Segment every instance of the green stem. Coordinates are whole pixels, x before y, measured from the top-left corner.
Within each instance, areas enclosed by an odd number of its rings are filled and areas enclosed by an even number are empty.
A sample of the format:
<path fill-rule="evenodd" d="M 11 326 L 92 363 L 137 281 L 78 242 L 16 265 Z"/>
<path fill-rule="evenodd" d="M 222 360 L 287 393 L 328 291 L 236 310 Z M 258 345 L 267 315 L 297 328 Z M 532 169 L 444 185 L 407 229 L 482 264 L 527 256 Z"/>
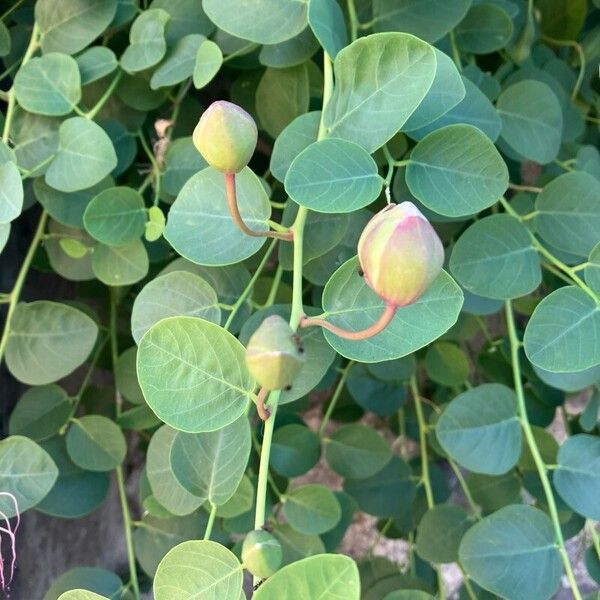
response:
<path fill-rule="evenodd" d="M 160 197 L 161 171 L 155 156 L 146 142 L 143 132 L 139 129 L 138 135 L 143 149 L 151 163 L 154 180 L 154 186 L 155 190 L 154 199 L 154 206 L 158 205 Z"/>
<path fill-rule="evenodd" d="M 277 243 L 278 239 L 273 239 L 270 243 L 254 274 L 234 305 L 225 323 L 224 328 L 228 330 L 230 327 L 237 313 L 251 292 L 255 283 L 259 278 L 267 263 Z"/>
<path fill-rule="evenodd" d="M 481 514 L 480 510 L 474 500 L 462 473 L 459 468 L 456 464 L 452 459 L 448 458 L 447 461 L 455 475 L 464 494 L 471 511 L 476 519 L 481 519 Z"/>
<path fill-rule="evenodd" d="M 319 429 L 319 436 L 322 437 L 325 433 L 326 429 L 336 405 L 340 397 L 350 372 L 355 363 L 354 361 L 350 360 L 343 370 L 328 406 Z"/>
<path fill-rule="evenodd" d="M 269 474 L 269 464 L 271 447 L 278 402 L 280 393 L 279 391 L 274 391 L 269 395 L 270 405 L 270 418 L 265 422 L 265 426 L 261 448 L 259 470 L 257 485 L 256 510 L 255 513 L 255 529 L 261 529 L 265 523 L 266 517 L 266 497 Z"/>
<path fill-rule="evenodd" d="M 512 368 L 520 422 L 531 454 L 541 481 L 555 534 L 555 539 L 575 600 L 581 600 L 581 595 L 578 588 L 566 549 L 554 496 L 547 473 L 547 469 L 539 450 L 528 418 L 524 395 L 520 365 L 519 352 L 520 341 L 517 335 L 511 301 L 507 300 L 505 304 L 505 314 L 510 344 Z"/>
<path fill-rule="evenodd" d="M 428 508 L 432 509 L 435 504 L 431 483 L 429 472 L 427 444 L 427 424 L 425 420 L 421 403 L 421 399 L 417 385 L 416 376 L 413 375 L 410 380 L 410 386 L 413 397 L 419 430 L 419 442 L 421 458 L 421 480 L 423 484 Z M 438 582 L 439 600 L 445 600 L 445 595 L 443 577 L 439 566 L 436 566 L 436 570 Z"/>
<path fill-rule="evenodd" d="M 109 311 L 109 333 L 111 353 L 111 359 L 114 371 L 116 374 L 116 367 L 118 360 L 117 318 L 117 296 L 118 292 L 116 288 L 110 286 L 109 291 L 110 298 Z M 116 388 L 116 381 L 115 384 L 116 417 L 120 416 L 122 408 L 122 396 Z"/>
<path fill-rule="evenodd" d="M 2 142 L 7 143 L 10 135 L 10 131 L 16 102 L 14 91 L 14 83 L 8 93 L 8 98 L 7 111 L 5 117 L 5 121 L 2 136 Z M 24 66 L 31 58 L 38 46 L 39 29 L 37 23 L 34 23 L 29 43 L 21 62 L 21 66 Z"/>
<path fill-rule="evenodd" d="M 132 522 L 126 494 L 122 466 L 116 467 L 116 475 L 119 495 L 123 519 L 126 545 L 130 577 L 130 583 L 136 600 L 140 600 L 140 594 L 136 568 L 132 536 Z"/>
<path fill-rule="evenodd" d="M 213 529 L 214 524 L 217 511 L 217 506 L 212 504 L 211 505 L 211 509 L 203 538 L 203 540 L 209 540 Z"/>
<path fill-rule="evenodd" d="M 111 96 L 117 86 L 123 75 L 123 71 L 119 71 L 98 101 L 90 110 L 83 114 L 84 117 L 88 119 L 93 120 L 97 115 L 106 103 Z"/>
<path fill-rule="evenodd" d="M 11 7 L 8 8 L 0 17 L 0 21 L 2 21 L 18 8 L 25 0 L 16 0 Z"/>
<path fill-rule="evenodd" d="M 347 8 L 350 21 L 350 25 L 351 43 L 357 39 L 357 35 L 359 24 L 357 16 L 356 9 L 354 4 L 354 0 L 347 0 Z"/>
<path fill-rule="evenodd" d="M 273 305 L 275 301 L 277 293 L 279 289 L 280 284 L 283 272 L 282 264 L 278 264 L 271 287 L 270 291 L 265 303 L 265 307 Z"/>
<path fill-rule="evenodd" d="M 13 315 L 20 298 L 21 292 L 37 248 L 43 236 L 48 214 L 44 211 L 42 211 L 36 230 L 14 285 L 10 293 L 10 298 L 4 328 L 0 342 L 0 364 L 2 361 L 7 344 L 10 336 L 10 326 Z"/>
<path fill-rule="evenodd" d="M 477 597 L 470 582 L 469 577 L 460 563 L 459 566 L 463 576 L 463 583 L 468 596 L 470 600 L 477 600 Z"/>
<path fill-rule="evenodd" d="M 549 44 L 561 47 L 571 47 L 578 53 L 580 64 L 579 73 L 571 95 L 572 101 L 576 100 L 582 85 L 586 68 L 586 59 L 585 54 L 581 45 L 575 41 L 569 40 L 559 40 L 543 35 L 541 37 L 542 41 L 549 43 Z"/>
<path fill-rule="evenodd" d="M 600 561 L 600 537 L 596 529 L 596 525 L 594 521 L 588 519 L 588 529 L 590 533 L 592 540 L 593 545 L 595 549 L 598 558 Z"/>
<path fill-rule="evenodd" d="M 462 72 L 462 64 L 460 56 L 460 52 L 457 45 L 456 40 L 455 34 L 452 29 L 449 34 L 449 37 L 451 45 L 453 60 L 458 70 Z"/>

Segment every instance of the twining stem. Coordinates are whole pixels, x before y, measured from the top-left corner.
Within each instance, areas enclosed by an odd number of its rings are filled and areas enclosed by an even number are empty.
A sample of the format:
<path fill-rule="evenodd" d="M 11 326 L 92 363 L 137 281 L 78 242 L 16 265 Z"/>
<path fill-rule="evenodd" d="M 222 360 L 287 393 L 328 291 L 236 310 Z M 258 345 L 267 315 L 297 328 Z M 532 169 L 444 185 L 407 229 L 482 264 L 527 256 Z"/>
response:
<path fill-rule="evenodd" d="M 154 206 L 158 205 L 160 199 L 161 179 L 161 171 L 160 166 L 157 161 L 154 152 L 152 152 L 145 139 L 143 132 L 139 129 L 138 135 L 143 149 L 151 163 L 154 182 Z"/>
<path fill-rule="evenodd" d="M 230 327 L 238 311 L 252 291 L 254 285 L 261 275 L 270 257 L 273 252 L 278 241 L 277 239 L 273 239 L 270 243 L 264 255 L 250 280 L 245 288 L 240 295 L 238 299 L 233 306 L 224 326 L 227 331 Z"/>
<path fill-rule="evenodd" d="M 271 413 L 269 409 L 265 405 L 265 401 L 270 391 L 263 387 L 260 389 L 255 401 L 258 414 L 260 418 L 264 421 L 268 419 Z"/>
<path fill-rule="evenodd" d="M 364 340 L 374 336 L 382 332 L 392 321 L 398 307 L 394 304 L 386 303 L 385 308 L 378 320 L 370 326 L 362 330 L 356 331 L 349 331 L 334 325 L 323 319 L 317 318 L 313 318 L 302 316 L 300 322 L 300 327 L 304 328 L 312 326 L 319 326 L 330 331 L 339 337 L 350 340 Z"/>
<path fill-rule="evenodd" d="M 140 596 L 139 586 L 135 562 L 135 557 L 132 536 L 132 520 L 127 500 L 122 467 L 119 465 L 116 469 L 116 475 L 119 495 L 124 525 L 125 538 L 126 544 L 130 577 L 130 583 L 134 594 L 135 600 L 139 600 Z"/>
<path fill-rule="evenodd" d="M 203 540 L 209 540 L 212 532 L 218 507 L 211 503 L 211 509 L 203 538 Z"/>
<path fill-rule="evenodd" d="M 357 35 L 359 23 L 354 2 L 354 0 L 347 0 L 347 9 L 350 20 L 350 25 L 351 43 L 357 39 Z"/>
<path fill-rule="evenodd" d="M 268 296 L 265 302 L 264 306 L 266 307 L 270 306 L 274 304 L 281 281 L 283 273 L 283 269 L 281 265 L 282 264 L 278 264 Z"/>
<path fill-rule="evenodd" d="M 103 94 L 93 107 L 82 115 L 88 119 L 93 120 L 103 107 L 111 96 L 117 86 L 123 75 L 123 71 L 120 70 L 111 82 Z"/>
<path fill-rule="evenodd" d="M 20 298 L 21 292 L 38 245 L 43 237 L 48 214 L 42 211 L 36 230 L 12 290 L 10 296 L 4 329 L 0 341 L 0 362 L 1 364 L 10 334 L 11 321 L 15 310 Z"/>
<path fill-rule="evenodd" d="M 256 231 L 249 228 L 245 223 L 239 211 L 237 199 L 235 173 L 224 173 L 225 181 L 226 197 L 229 211 L 234 222 L 239 229 L 247 235 L 254 237 L 269 237 L 287 241 L 293 240 L 293 231 L 289 230 L 285 232 L 269 231 Z"/>
<path fill-rule="evenodd" d="M 421 480 L 424 488 L 428 508 L 432 509 L 435 504 L 431 483 L 429 472 L 427 444 L 427 424 L 425 420 L 421 402 L 421 397 L 417 385 L 416 376 L 413 375 L 410 380 L 410 386 L 413 398 L 418 423 L 419 433 L 419 441 L 421 460 Z M 436 566 L 436 570 L 438 582 L 439 599 L 444 600 L 445 596 L 443 577 L 439 566 Z"/>
<path fill-rule="evenodd" d="M 520 365 L 519 352 L 520 341 L 517 334 L 511 301 L 507 300 L 505 304 L 505 313 L 510 345 L 512 369 L 520 423 L 524 433 L 526 441 L 533 459 L 544 490 L 547 505 L 555 533 L 555 539 L 575 600 L 581 600 L 581 596 L 570 562 L 566 549 L 554 496 L 547 473 L 547 469 L 539 450 L 528 418 L 523 389 Z"/>
<path fill-rule="evenodd" d="M 558 40 L 542 34 L 541 40 L 551 45 L 562 47 L 570 47 L 576 50 L 579 56 L 580 64 L 579 73 L 571 95 L 572 100 L 575 101 L 582 86 L 586 68 L 586 58 L 582 47 L 578 42 L 570 40 Z"/>
<path fill-rule="evenodd" d="M 449 465 L 454 473 L 464 494 L 471 511 L 474 517 L 479 520 L 481 519 L 481 512 L 474 500 L 462 473 L 459 468 L 456 464 L 452 459 L 448 458 L 447 461 Z"/>
<path fill-rule="evenodd" d="M 350 360 L 344 368 L 341 375 L 328 406 L 319 429 L 319 435 L 323 437 L 332 414 L 340 397 L 350 372 L 355 363 L 354 361 Z"/>

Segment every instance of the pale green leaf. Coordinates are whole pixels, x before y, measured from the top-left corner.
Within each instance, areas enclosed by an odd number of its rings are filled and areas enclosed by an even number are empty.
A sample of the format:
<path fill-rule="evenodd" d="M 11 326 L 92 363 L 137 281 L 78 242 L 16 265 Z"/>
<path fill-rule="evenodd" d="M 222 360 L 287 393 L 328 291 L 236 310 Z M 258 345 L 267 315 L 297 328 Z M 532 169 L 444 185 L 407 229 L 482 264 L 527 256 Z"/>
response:
<path fill-rule="evenodd" d="M 82 86 L 100 79 L 114 71 L 119 66 L 115 55 L 112 50 L 103 46 L 94 46 L 79 54 L 76 58 L 77 64 L 80 72 L 81 84 Z"/>
<path fill-rule="evenodd" d="M 510 17 L 502 7 L 491 2 L 478 3 L 471 7 L 465 17 L 456 28 L 456 41 L 462 51 L 477 54 L 487 54 L 505 47 L 511 38 L 513 31 L 513 23 Z"/>
<path fill-rule="evenodd" d="M 17 165 L 10 161 L 0 165 L 0 224 L 6 224 L 14 220 L 20 215 L 23 207 L 23 200 L 24 196 L 22 180 Z"/>
<path fill-rule="evenodd" d="M 223 55 L 221 50 L 217 44 L 211 40 L 204 40 L 200 45 L 197 51 L 193 68 L 193 84 L 196 89 L 200 89 L 207 85 L 215 76 L 219 71 L 223 63 Z"/>
<path fill-rule="evenodd" d="M 165 56 L 167 48 L 165 37 L 165 28 L 170 18 L 169 13 L 159 8 L 142 11 L 131 26 L 129 37 L 130 44 L 121 57 L 120 62 L 122 68 L 129 73 L 133 73 L 143 71 L 157 64 Z"/>
<path fill-rule="evenodd" d="M 317 39 L 332 60 L 334 59 L 339 51 L 346 46 L 348 41 L 344 15 L 337 0 L 309 0 L 308 7 L 308 23 Z"/>
<path fill-rule="evenodd" d="M 139 281 L 147 275 L 149 268 L 149 257 L 143 242 L 139 239 L 128 244 L 120 246 L 110 246 L 103 244 L 99 244 L 95 247 L 92 257 L 92 269 L 97 279 L 108 286 L 121 286 L 130 285 Z"/>
<path fill-rule="evenodd" d="M 155 89 L 171 86 L 181 82 L 193 75 L 197 52 L 205 39 L 201 34 L 190 34 L 179 39 L 173 49 L 169 51 L 165 59 L 154 72 L 150 81 L 150 88 Z"/>

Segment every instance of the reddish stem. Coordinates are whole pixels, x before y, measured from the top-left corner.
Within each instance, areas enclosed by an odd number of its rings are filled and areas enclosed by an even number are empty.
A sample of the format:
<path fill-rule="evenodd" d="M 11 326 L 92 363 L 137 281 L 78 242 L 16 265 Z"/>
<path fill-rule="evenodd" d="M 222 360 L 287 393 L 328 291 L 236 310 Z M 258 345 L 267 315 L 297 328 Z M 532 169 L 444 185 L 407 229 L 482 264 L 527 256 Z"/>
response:
<path fill-rule="evenodd" d="M 259 417 L 264 421 L 268 420 L 271 414 L 269 409 L 265 405 L 265 400 L 269 392 L 266 388 L 261 388 L 257 396 L 256 401 L 256 406 Z"/>
<path fill-rule="evenodd" d="M 396 305 L 387 303 L 383 312 L 377 321 L 367 328 L 356 332 L 348 331 L 338 327 L 322 319 L 303 316 L 300 322 L 300 327 L 304 328 L 312 326 L 319 326 L 330 331 L 339 337 L 351 340 L 363 340 L 374 336 L 382 332 L 389 324 L 392 320 L 398 307 Z"/>
<path fill-rule="evenodd" d="M 235 173 L 225 173 L 225 185 L 227 202 L 230 213 L 234 222 L 238 228 L 246 234 L 253 237 L 266 237 L 275 238 L 287 241 L 293 240 L 293 234 L 292 230 L 285 232 L 267 231 L 261 232 L 250 229 L 245 223 L 239 211 L 237 200 L 235 177 Z"/>

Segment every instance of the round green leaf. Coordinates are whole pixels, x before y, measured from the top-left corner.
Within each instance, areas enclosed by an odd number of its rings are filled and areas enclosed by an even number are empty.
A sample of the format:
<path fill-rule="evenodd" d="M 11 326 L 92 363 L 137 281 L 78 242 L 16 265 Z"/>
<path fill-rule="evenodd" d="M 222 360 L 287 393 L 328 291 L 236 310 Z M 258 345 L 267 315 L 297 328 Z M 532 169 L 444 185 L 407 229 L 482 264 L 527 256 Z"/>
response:
<path fill-rule="evenodd" d="M 404 124 L 426 95 L 434 79 L 436 68 L 436 57 L 432 46 L 411 35 L 403 33 L 381 33 L 360 38 L 339 52 L 334 61 L 335 85 L 333 94 L 325 109 L 324 122 L 329 136 L 343 138 L 363 146 L 368 152 L 372 152 L 388 141 Z"/>
<path fill-rule="evenodd" d="M 274 433 L 271 447 L 270 466 L 281 475 L 289 478 L 298 477 L 313 468 L 317 463 L 321 454 L 320 438 L 306 426 L 294 423 L 277 428 Z"/>
<path fill-rule="evenodd" d="M 198 51 L 205 38 L 199 34 L 190 34 L 179 39 L 173 49 L 169 51 L 165 59 L 161 64 L 154 72 L 150 81 L 150 88 L 155 89 L 163 87 L 168 87 L 179 83 L 192 76 Z"/>
<path fill-rule="evenodd" d="M 58 468 L 48 453 L 32 440 L 26 437 L 18 436 L 9 436 L 0 442 L 0 489 L 4 494 L 0 496 L 0 511 L 9 518 L 24 512 L 38 503 L 47 495 L 55 483 L 58 476 Z M 16 508 L 13 501 L 5 494 L 12 494 L 16 502 Z"/>
<path fill-rule="evenodd" d="M 486 589 L 503 597 L 513 600 L 549 600 L 558 589 L 562 572 L 561 560 L 555 541 L 554 531 L 550 520 L 541 510 L 525 505 L 511 505 L 502 509 L 474 525 L 464 536 L 460 545 L 459 554 L 461 563 L 469 577 Z"/>
<path fill-rule="evenodd" d="M 94 595 L 75 599 L 78 600 L 97 600 L 96 594 L 100 594 L 102 598 L 106 597 L 115 600 L 123 587 L 123 583 L 117 575 L 110 571 L 96 567 L 78 567 L 65 572 L 55 579 L 50 587 L 44 596 L 44 600 L 58 600 L 63 598 L 65 592 L 72 591 L 88 593 Z M 75 600 L 71 597 L 67 596 L 71 600 Z"/>
<path fill-rule="evenodd" d="M 406 182 L 412 194 L 416 197 L 427 207 L 439 214 L 454 217 L 471 215 L 491 206 L 501 197 L 508 187 L 508 170 L 501 156 L 487 136 L 475 127 L 468 125 L 449 125 L 431 133 L 418 143 L 412 152 L 406 173 Z"/>
<path fill-rule="evenodd" d="M 314 600 L 335 600 L 342 598 L 349 600 L 360 600 L 360 581 L 359 574 L 356 564 L 350 557 L 341 555 L 322 554 L 298 561 L 281 569 L 263 583 L 254 594 L 254 600 L 296 600 L 303 598 Z"/>
<path fill-rule="evenodd" d="M 503 91 L 497 101 L 497 110 L 502 120 L 502 137 L 512 149 L 525 158 L 535 161 L 541 164 L 546 164 L 556 158 L 561 143 L 563 126 L 562 108 L 555 94 L 547 84 L 533 80 L 526 80 L 514 84 Z"/>
<path fill-rule="evenodd" d="M 131 26 L 129 37 L 130 44 L 121 57 L 120 62 L 123 69 L 129 73 L 144 71 L 160 62 L 165 55 L 167 48 L 165 37 L 165 28 L 170 18 L 169 13 L 159 8 L 153 8 L 140 13 Z"/>
<path fill-rule="evenodd" d="M 108 493 L 110 482 L 110 477 L 108 473 L 85 471 L 74 464 L 67 453 L 64 437 L 57 436 L 41 444 L 52 458 L 58 469 L 58 478 L 50 491 L 36 506 L 36 510 L 49 515 L 64 518 L 80 518 L 90 513 L 99 507 L 104 501 Z"/>
<path fill-rule="evenodd" d="M 308 7 L 308 22 L 313 33 L 323 48 L 327 53 L 331 59 L 335 59 L 338 52 L 347 45 L 348 40 L 344 15 L 337 0 L 310 0 Z"/>
<path fill-rule="evenodd" d="M 83 85 L 99 80 L 114 71 L 119 66 L 115 55 L 112 50 L 103 46 L 94 46 L 89 48 L 77 56 L 76 59 L 80 73 L 81 83 Z"/>
<path fill-rule="evenodd" d="M 209 501 L 211 505 L 219 506 L 226 503 L 233 495 L 238 487 L 246 468 L 251 448 L 251 438 L 248 420 L 245 415 L 216 431 L 197 434 L 178 432 L 171 447 L 170 463 L 173 473 L 180 484 L 196 497 Z"/>
<path fill-rule="evenodd" d="M 219 506 L 216 513 L 217 517 L 230 519 L 248 513 L 253 508 L 255 500 L 255 489 L 250 479 L 247 475 L 243 475 L 232 497 L 223 504 Z"/>
<path fill-rule="evenodd" d="M 168 147 L 164 158 L 165 170 L 162 176 L 162 183 L 166 192 L 175 197 L 181 190 L 184 184 L 194 175 L 208 166 L 195 147 L 191 137 L 185 137 L 174 140 Z"/>
<path fill-rule="evenodd" d="M 52 52 L 63 52 L 69 54 L 74 54 L 83 49 L 101 34 L 110 24 L 115 16 L 117 8 L 117 0 L 96 0 L 90 3 L 86 0 L 71 0 L 66 3 L 57 3 L 53 0 L 38 0 L 35 5 L 35 19 L 40 31 L 41 38 L 40 43 L 44 54 Z"/>
<path fill-rule="evenodd" d="M 189 179 L 182 189 L 170 210 L 164 236 L 181 255 L 198 264 L 222 266 L 239 262 L 255 253 L 265 243 L 265 238 L 250 237 L 239 230 L 232 220 L 227 207 L 223 174 L 209 167 L 201 171 Z M 271 210 L 269 201 L 264 188 L 260 181 L 248 167 L 236 175 L 236 188 L 239 211 L 246 225 L 256 231 L 267 231 Z"/>
<path fill-rule="evenodd" d="M 530 233 L 519 220 L 509 215 L 500 214 L 486 217 L 473 223 L 459 238 L 453 249 L 449 265 L 451 272 L 464 287 L 471 292 L 488 298 L 505 299 L 523 296 L 535 290 L 541 282 L 541 270 L 539 258 L 533 245 Z"/>
<path fill-rule="evenodd" d="M 438 338 L 455 323 L 461 308 L 463 297 L 459 287 L 447 273 L 443 271 L 424 294 L 414 304 L 398 309 L 392 323 L 381 333 L 364 341 L 351 341 L 340 338 L 325 330 L 325 337 L 334 349 L 345 357 L 364 362 L 377 362 L 399 358 L 411 353 Z M 357 259 L 353 258 L 342 265 L 334 274 L 326 285 L 323 295 L 323 304 L 327 320 L 348 330 L 361 330 L 373 324 L 380 316 L 384 308 L 384 303 L 368 286 L 358 272 L 359 268 Z"/>
<path fill-rule="evenodd" d="M 21 213 L 23 206 L 23 197 L 24 197 L 22 180 L 17 165 L 10 161 L 0 165 L 0 224 L 6 224 L 17 218 Z"/>
<path fill-rule="evenodd" d="M 425 356 L 425 361 L 424 365 L 429 378 L 436 382 L 449 387 L 460 385 L 464 383 L 468 377 L 470 368 L 468 359 L 466 355 L 459 347 L 452 343 L 448 342 L 439 342 L 430 346 Z"/>
<path fill-rule="evenodd" d="M 145 224 L 147 219 L 145 205 L 141 194 L 132 188 L 122 186 L 109 188 L 94 197 L 85 210 L 83 217 L 84 224 L 87 231 L 94 239 L 111 246 L 122 246 L 139 239 L 144 232 Z"/>
<path fill-rule="evenodd" d="M 284 68 L 294 66 L 301 64 L 312 57 L 319 47 L 319 43 L 313 34 L 312 29 L 308 26 L 297 35 L 277 44 L 269 44 L 262 47 L 259 54 L 259 61 L 264 65 L 268 67 L 279 68 Z"/>
<path fill-rule="evenodd" d="M 230 598 L 234 600 L 241 596 L 243 577 L 243 567 L 232 552 L 218 543 L 206 540 L 202 541 L 195 540 L 181 543 L 167 553 L 158 566 L 153 586 L 155 600 L 191 600 L 202 597 L 218 599 Z M 202 564 L 202 568 L 197 567 Z"/>
<path fill-rule="evenodd" d="M 300 33 L 305 27 L 307 23 L 307 3 L 299 0 L 247 0 L 241 4 L 236 0 L 204 0 L 203 7 L 210 19 L 220 28 L 234 36 L 260 44 L 275 44 L 286 40 Z"/>
<path fill-rule="evenodd" d="M 50 164 L 45 176 L 46 183 L 57 190 L 65 192 L 72 192 L 90 187 L 98 183 L 112 171 L 117 165 L 117 159 L 115 151 L 110 139 L 103 129 L 94 122 L 82 117 L 73 117 L 62 122 L 59 129 L 59 145 L 57 154 Z"/>
<path fill-rule="evenodd" d="M 509 504 L 514 503 L 519 501 L 521 489 L 521 480 L 519 475 L 513 470 L 503 475 L 497 476 L 491 476 L 474 473 L 469 474 L 467 484 L 474 500 L 486 512 L 493 512 Z"/>
<path fill-rule="evenodd" d="M 67 227 L 56 221 L 50 221 L 48 229 L 49 233 L 53 236 L 46 240 L 44 245 L 51 267 L 60 275 L 66 279 L 73 281 L 85 281 L 95 279 L 91 266 L 93 249 L 96 242 L 82 229 L 75 229 Z M 76 258 L 71 257 L 74 252 L 80 257 Z"/>
<path fill-rule="evenodd" d="M 548 371 L 562 373 L 582 371 L 600 363 L 600 307 L 586 292 L 574 286 L 567 286 L 554 291 L 543 299 L 537 306 L 526 328 L 524 338 L 524 346 L 527 357 L 535 366 Z"/>
<path fill-rule="evenodd" d="M 462 20 L 471 4 L 470 0 L 455 0 L 448 2 L 441 0 L 374 0 L 373 9 L 375 20 L 374 27 L 375 31 L 394 31 L 401 30 L 412 34 L 429 42 L 435 42 L 443 37 Z"/>
<path fill-rule="evenodd" d="M 219 46 L 211 40 L 204 40 L 200 45 L 196 53 L 193 71 L 193 84 L 196 89 L 201 89 L 209 83 L 219 71 L 223 63 L 223 55 Z"/>
<path fill-rule="evenodd" d="M 410 505 L 416 493 L 416 487 L 411 479 L 412 475 L 410 468 L 400 457 L 394 455 L 385 467 L 369 478 L 359 479 L 345 479 L 344 484 L 344 490 L 357 501 L 360 509 L 372 515 L 391 518 L 400 516 L 402 509 L 398 502 L 390 502 L 390 498 L 402 498 L 404 506 Z"/>
<path fill-rule="evenodd" d="M 58 144 L 58 138 L 59 120 L 31 113 L 18 109 L 15 113 L 11 129 L 11 137 L 14 142 L 14 149 L 18 166 L 24 169 L 31 170 L 31 176 L 39 176 L 47 170 L 47 161 L 57 152 Z"/>
<path fill-rule="evenodd" d="M 600 439 L 594 436 L 585 434 L 577 434 L 567 439 L 560 448 L 557 456 L 558 467 L 554 472 L 553 482 L 559 494 L 571 508 L 583 516 L 596 521 L 600 521 L 600 506 L 598 502 L 600 495 Z"/>
<path fill-rule="evenodd" d="M 199 33 L 207 36 L 212 33 L 215 27 L 204 11 L 201 3 L 196 2 L 196 0 L 153 0 L 151 4 L 150 8 L 160 8 L 169 13 L 170 17 L 166 33 L 166 39 L 169 46 L 172 46 L 177 40 L 186 35 L 192 33 Z"/>
<path fill-rule="evenodd" d="M 535 201 L 536 215 L 534 219 L 536 231 L 548 244 L 555 248 L 578 255 L 587 256 L 598 242 L 600 237 L 600 183 L 595 177 L 584 172 L 571 172 L 558 177 L 545 186 Z"/>
<path fill-rule="evenodd" d="M 333 492 L 324 486 L 317 484 L 309 484 L 294 489 L 285 495 L 285 501 L 283 505 L 283 514 L 291 527 L 305 534 L 319 534 L 330 530 L 337 525 L 341 517 L 341 507 Z"/>
<path fill-rule="evenodd" d="M 221 322 L 221 311 L 218 305 L 218 299 L 215 291 L 204 279 L 192 273 L 183 271 L 175 271 L 157 277 L 144 286 L 136 298 L 131 315 L 131 326 L 133 338 L 138 343 L 147 330 L 163 318 L 174 316 L 188 316 L 199 317 L 218 324 Z"/>
<path fill-rule="evenodd" d="M 383 438 L 372 428 L 359 424 L 349 424 L 343 426 L 332 434 L 325 445 L 325 457 L 331 469 L 343 477 L 357 479 L 366 478 L 372 476 L 379 471 L 388 463 L 392 456 L 390 448 Z"/>
<path fill-rule="evenodd" d="M 244 413 L 255 385 L 245 366 L 245 349 L 235 337 L 217 325 L 194 317 L 173 317 L 162 320 L 145 333 L 139 344 L 137 367 L 139 381 L 147 402 L 158 417 L 173 428 L 192 433 L 217 430 L 233 422 Z"/>
<path fill-rule="evenodd" d="M 313 111 L 302 115 L 293 120 L 279 135 L 275 141 L 270 161 L 270 168 L 272 173 L 279 181 L 283 182 L 290 166 L 295 157 L 317 140 L 317 136 L 320 120 L 321 111 Z"/>
<path fill-rule="evenodd" d="M 107 600 L 107 596 L 102 596 L 90 591 L 79 589 L 74 590 L 70 590 L 61 594 L 58 600 Z"/>
<path fill-rule="evenodd" d="M 112 421 L 104 416 L 96 415 L 86 415 L 74 420 L 68 431 L 66 438 L 66 447 L 72 461 L 81 468 L 92 471 L 108 471 L 114 469 L 122 463 L 127 451 L 125 439 L 119 427 Z"/>
<path fill-rule="evenodd" d="M 459 395 L 449 404 L 440 417 L 435 428 L 438 441 L 444 450 L 461 465 L 474 472 L 495 475 L 505 473 L 517 463 L 521 452 L 521 441 L 522 437 L 520 424 L 517 414 L 517 405 L 514 393 L 511 389 L 501 384 L 491 383 L 478 386 Z"/>
<path fill-rule="evenodd" d="M 110 286 L 121 286 L 130 285 L 139 281 L 147 275 L 149 268 L 149 259 L 145 246 L 140 239 L 122 246 L 109 246 L 101 243 L 95 247 L 92 259 L 92 268 L 95 276 L 103 283 Z"/>
<path fill-rule="evenodd" d="M 117 389 L 125 398 L 128 401 L 134 404 L 144 404 L 145 402 L 142 392 L 137 379 L 136 366 L 137 352 L 137 348 L 133 346 L 124 351 L 118 358 L 115 368 L 115 381 Z"/>
<path fill-rule="evenodd" d="M 57 433 L 70 417 L 72 409 L 72 404 L 65 390 L 59 386 L 54 384 L 29 388 L 19 399 L 10 416 L 9 423 L 9 434 L 14 435 L 21 435 L 26 436 L 36 441 L 40 441 L 50 437 Z"/>
<path fill-rule="evenodd" d="M 309 86 L 309 76 L 306 63 L 292 67 L 281 69 L 267 68 L 264 73 L 258 85 L 256 92 L 256 109 L 261 125 L 271 137 L 276 138 L 286 126 L 299 116 L 303 114 L 308 110 L 310 97 Z"/>
<path fill-rule="evenodd" d="M 366 411 L 370 411 L 379 416 L 389 416 L 398 411 L 406 401 L 406 393 L 404 387 L 396 382 L 383 381 L 375 377 L 368 369 L 366 365 L 361 364 L 353 366 L 347 381 L 347 389 L 355 402 Z"/>
<path fill-rule="evenodd" d="M 511 18 L 501 6 L 491 3 L 479 3 L 471 7 L 465 17 L 456 28 L 456 40 L 461 50 L 468 53 L 487 54 L 505 47 L 511 38 L 513 31 L 513 24 Z"/>
<path fill-rule="evenodd" d="M 322 539 L 316 535 L 306 535 L 298 532 L 287 523 L 282 525 L 275 525 L 273 528 L 273 533 L 277 538 L 282 546 L 283 556 L 283 566 L 298 561 L 306 557 L 324 553 L 325 549 Z M 249 525 L 250 529 L 253 526 Z"/>
<path fill-rule="evenodd" d="M 76 62 L 72 57 L 58 53 L 50 53 L 38 58 L 33 58 L 18 71 L 15 77 L 14 88 L 15 96 L 20 105 L 29 112 L 45 115 L 58 116 L 69 114 L 81 98 L 81 83 L 79 70 Z"/>
<path fill-rule="evenodd" d="M 56 381 L 69 374 L 84 362 L 94 346 L 98 331 L 96 323 L 87 315 L 75 308 L 64 304 L 47 301 L 38 301 L 18 304 L 11 319 L 9 339 L 6 347 L 6 364 L 12 374 L 21 381 L 30 385 L 40 385 Z"/>
<path fill-rule="evenodd" d="M 310 145 L 293 160 L 285 177 L 285 188 L 290 197 L 299 204 L 315 211 L 326 213 L 351 212 L 364 207 L 373 202 L 381 192 L 383 181 L 378 174 L 378 169 L 374 160 L 361 146 L 341 139 L 326 139 Z"/>
<path fill-rule="evenodd" d="M 404 124 L 401 130 L 406 131 L 415 130 L 435 121 L 457 105 L 465 98 L 466 92 L 461 76 L 453 60 L 441 50 L 434 48 L 437 62 L 436 74 L 432 84 L 424 99 Z"/>
<path fill-rule="evenodd" d="M 148 447 L 146 467 L 147 476 L 154 496 L 170 513 L 181 516 L 190 514 L 202 505 L 203 499 L 192 494 L 180 484 L 171 467 L 171 454 L 177 431 L 165 425 L 156 431 L 152 437 Z"/>
<path fill-rule="evenodd" d="M 471 527 L 471 519 L 462 507 L 452 505 L 441 505 L 430 509 L 425 513 L 418 525 L 416 535 L 416 552 L 424 560 L 438 564 L 457 562 L 459 546 L 463 535 Z"/>

